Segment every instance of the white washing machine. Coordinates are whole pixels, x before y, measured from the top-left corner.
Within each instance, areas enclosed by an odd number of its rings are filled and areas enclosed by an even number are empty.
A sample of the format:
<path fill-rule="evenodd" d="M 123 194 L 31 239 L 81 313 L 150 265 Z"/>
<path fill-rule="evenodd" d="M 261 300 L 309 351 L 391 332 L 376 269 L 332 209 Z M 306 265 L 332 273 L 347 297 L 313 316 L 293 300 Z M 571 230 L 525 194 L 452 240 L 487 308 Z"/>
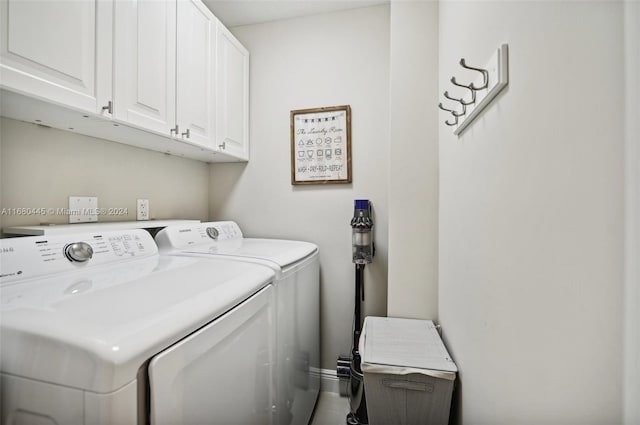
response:
<path fill-rule="evenodd" d="M 277 424 L 282 425 L 307 425 L 314 409 L 320 386 L 319 295 L 319 270 L 318 247 L 309 242 L 269 239 L 245 238 L 236 222 L 225 221 L 168 226 L 156 234 L 155 239 L 162 254 L 181 255 L 234 260 L 246 264 L 259 264 L 268 266 L 275 272 L 276 312 L 276 359 L 275 374 L 276 402 L 274 408 Z"/>
<path fill-rule="evenodd" d="M 222 260 L 203 260 L 195 258 L 160 256 L 153 238 L 143 229 L 69 235 L 53 235 L 0 240 L 0 367 L 1 393 L 0 418 L 2 424 L 117 425 L 154 424 L 271 424 L 274 399 L 272 388 L 275 348 L 273 271 L 267 267 Z"/>

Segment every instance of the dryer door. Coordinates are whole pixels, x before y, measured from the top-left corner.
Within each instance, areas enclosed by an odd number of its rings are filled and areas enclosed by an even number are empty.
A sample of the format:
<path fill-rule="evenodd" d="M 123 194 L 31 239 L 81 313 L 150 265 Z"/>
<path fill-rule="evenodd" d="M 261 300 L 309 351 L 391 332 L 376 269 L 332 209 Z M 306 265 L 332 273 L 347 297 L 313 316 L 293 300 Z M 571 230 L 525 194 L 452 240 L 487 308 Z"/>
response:
<path fill-rule="evenodd" d="M 274 357 L 273 290 L 270 285 L 196 332 L 153 358 L 149 365 L 150 403 L 150 421 L 152 425 L 175 424 L 194 425 L 211 424 L 230 425 L 263 424 L 268 425 L 272 424 L 273 388 L 272 366 Z"/>

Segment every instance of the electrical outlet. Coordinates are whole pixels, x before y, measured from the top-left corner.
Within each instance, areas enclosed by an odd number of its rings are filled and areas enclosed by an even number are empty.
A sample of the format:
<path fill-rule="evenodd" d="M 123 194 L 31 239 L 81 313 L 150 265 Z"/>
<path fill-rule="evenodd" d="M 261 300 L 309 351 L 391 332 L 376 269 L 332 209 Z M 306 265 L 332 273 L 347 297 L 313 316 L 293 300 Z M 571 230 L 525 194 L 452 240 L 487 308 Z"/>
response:
<path fill-rule="evenodd" d="M 150 215 L 149 204 L 149 200 L 147 199 L 137 199 L 137 220 L 141 221 L 148 220 L 149 220 Z"/>
<path fill-rule="evenodd" d="M 69 223 L 96 222 L 98 221 L 98 197 L 87 197 L 69 196 L 69 208 L 68 215 Z"/>

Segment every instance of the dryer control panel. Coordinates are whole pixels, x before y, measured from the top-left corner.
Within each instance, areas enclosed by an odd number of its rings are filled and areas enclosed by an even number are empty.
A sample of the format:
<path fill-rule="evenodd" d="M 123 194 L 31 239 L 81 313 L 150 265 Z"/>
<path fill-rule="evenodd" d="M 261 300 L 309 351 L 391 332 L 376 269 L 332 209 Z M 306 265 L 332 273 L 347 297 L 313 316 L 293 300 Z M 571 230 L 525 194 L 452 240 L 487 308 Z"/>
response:
<path fill-rule="evenodd" d="M 242 239 L 243 235 L 239 227 L 236 222 L 230 221 L 223 221 L 219 222 L 214 222 L 202 223 L 198 226 L 206 229 L 207 236 L 213 239 L 218 240 L 223 240 Z"/>
<path fill-rule="evenodd" d="M 0 284 L 18 281 L 44 275 L 74 270 L 138 258 L 144 258 L 158 254 L 157 246 L 148 232 L 136 229 L 132 230 L 82 234 L 42 236 L 0 239 L 0 263 L 3 267 L 0 271 Z"/>
<path fill-rule="evenodd" d="M 237 223 L 230 221 L 199 223 L 195 225 L 181 226 L 170 226 L 157 233 L 156 237 L 156 241 L 160 249 L 164 251 L 169 250 L 179 250 L 198 245 L 212 245 L 219 241 L 227 241 L 243 239 L 243 234 Z"/>

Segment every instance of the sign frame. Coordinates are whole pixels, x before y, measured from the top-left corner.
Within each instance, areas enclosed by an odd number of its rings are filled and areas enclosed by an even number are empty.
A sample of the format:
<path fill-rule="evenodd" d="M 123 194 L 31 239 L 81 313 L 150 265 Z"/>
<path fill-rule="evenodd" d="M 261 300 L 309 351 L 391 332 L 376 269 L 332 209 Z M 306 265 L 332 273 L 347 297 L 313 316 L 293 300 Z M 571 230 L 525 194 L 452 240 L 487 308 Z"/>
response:
<path fill-rule="evenodd" d="M 291 185 L 327 184 L 347 184 L 352 183 L 352 177 L 351 166 L 352 162 L 351 151 L 351 109 L 349 105 L 292 110 L 290 116 L 291 142 Z"/>

